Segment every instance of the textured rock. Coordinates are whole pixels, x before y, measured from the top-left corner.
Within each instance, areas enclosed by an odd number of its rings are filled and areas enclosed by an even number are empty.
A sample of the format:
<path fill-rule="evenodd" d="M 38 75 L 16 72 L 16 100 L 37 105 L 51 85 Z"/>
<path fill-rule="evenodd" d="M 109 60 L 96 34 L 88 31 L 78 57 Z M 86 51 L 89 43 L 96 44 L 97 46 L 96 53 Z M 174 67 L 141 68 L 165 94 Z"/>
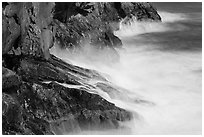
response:
<path fill-rule="evenodd" d="M 113 97 L 120 92 L 116 88 L 112 87 L 110 83 L 96 71 L 83 68 L 66 63 L 52 55 L 50 55 L 49 50 L 55 43 L 59 43 L 60 46 L 74 51 L 75 49 L 80 48 L 87 44 L 91 45 L 96 50 L 106 48 L 112 53 L 110 58 L 114 58 L 112 54 L 117 54 L 114 48 L 123 46 L 121 40 L 113 34 L 113 31 L 118 29 L 118 23 L 121 19 L 135 17 L 139 20 L 155 20 L 159 22 L 160 18 L 155 9 L 149 3 L 129 3 L 85 2 L 57 3 L 37 3 L 25 2 L 23 3 L 17 2 L 15 3 L 3 3 L 2 6 L 3 13 L 2 17 L 2 44 L 3 58 L 2 62 L 3 67 L 2 80 L 2 128 L 3 134 L 64 134 L 72 132 L 77 132 L 88 129 L 104 129 L 117 128 L 120 126 L 119 122 L 123 121 L 130 120 L 132 116 L 130 112 L 124 110 L 107 101 L 100 92 L 105 92 Z"/>
<path fill-rule="evenodd" d="M 5 134 L 16 134 L 20 133 L 22 129 L 21 130 L 22 117 L 20 113 L 21 113 L 20 106 L 17 102 L 12 96 L 5 93 L 2 93 L 2 133 Z"/>
<path fill-rule="evenodd" d="M 126 3 L 121 3 L 121 7 L 125 13 L 127 17 L 128 16 L 132 15 L 135 16 L 139 21 L 148 20 L 161 21 L 161 18 L 154 7 L 149 3 L 145 2 L 141 3 L 137 2 L 128 2 Z"/>
<path fill-rule="evenodd" d="M 118 2 L 79 2 L 75 3 L 70 3 L 70 5 L 66 3 L 64 4 L 60 3 L 56 3 L 56 12 L 54 17 L 60 21 L 58 23 L 56 20 L 57 32 L 56 37 L 62 46 L 63 47 L 73 48 L 83 46 L 85 42 L 95 46 L 95 47 L 100 49 L 106 47 L 110 47 L 112 48 L 117 47 L 121 47 L 122 43 L 120 39 L 113 34 L 113 31 L 118 29 L 118 24 L 120 20 L 126 17 L 130 18 L 130 17 L 134 16 L 140 21 L 145 20 L 149 20 L 160 21 L 161 19 L 156 10 L 152 7 L 150 3 L 136 3 L 132 2 L 126 3 L 127 2 L 122 3 Z"/>
<path fill-rule="evenodd" d="M 27 3 L 16 2 L 12 3 L 9 3 L 9 4 L 5 6 L 3 13 L 3 47 L 3 54 L 5 54 L 9 52 L 12 48 L 17 49 L 15 48 L 20 48 L 20 54 L 25 55 L 29 55 L 38 57 L 42 57 L 48 59 L 49 57 L 49 49 L 52 45 L 53 43 L 54 31 L 51 25 L 52 19 L 52 10 L 54 6 L 54 3 Z"/>
<path fill-rule="evenodd" d="M 16 23 L 14 18 L 8 18 L 3 15 L 2 18 L 2 53 L 4 54 L 8 52 L 13 48 L 11 47 L 16 47 L 15 42 L 20 35 L 20 26 Z"/>
<path fill-rule="evenodd" d="M 53 56 L 48 61 L 40 59 L 36 59 L 22 56 L 18 56 L 18 63 L 14 64 L 19 67 L 16 70 L 17 75 L 14 72 L 4 69 L 3 74 L 7 77 L 9 71 L 10 75 L 8 76 L 14 76 L 18 75 L 22 78 L 19 79 L 21 84 L 13 90 L 12 94 L 5 89 L 3 92 L 3 118 L 3 133 L 6 134 L 64 134 L 89 129 L 100 129 L 115 128 L 119 127 L 119 121 L 131 120 L 131 113 L 117 107 L 100 96 L 97 92 L 97 87 L 95 87 L 88 82 L 91 80 L 97 80 L 106 82 L 106 79 L 101 76 L 97 72 L 68 64 L 60 60 Z M 7 79 L 3 78 L 3 83 L 5 83 Z M 10 116 L 17 111 L 17 115 Z M 16 56 L 12 59 L 16 60 Z M 5 66 L 9 66 L 6 63 Z"/>
<path fill-rule="evenodd" d="M 3 90 L 7 89 L 8 90 L 9 88 L 13 88 L 18 87 L 21 83 L 21 81 L 18 75 L 14 74 L 16 73 L 6 68 L 2 67 L 2 88 Z"/>
<path fill-rule="evenodd" d="M 11 50 L 10 54 L 26 55 L 40 57 L 47 59 L 50 59 L 49 49 L 53 46 L 56 38 L 56 42 L 60 43 L 61 47 L 70 48 L 70 50 L 74 50 L 78 48 L 82 47 L 86 44 L 92 45 L 97 49 L 101 49 L 106 47 L 111 48 L 114 52 L 113 48 L 122 46 L 122 42 L 118 37 L 113 34 L 113 31 L 118 29 L 118 24 L 120 20 L 126 17 L 130 18 L 133 16 L 140 20 L 152 20 L 157 21 L 161 20 L 160 16 L 158 15 L 156 10 L 148 3 L 138 3 L 130 2 L 126 3 L 114 2 L 80 2 L 58 3 L 53 3 L 45 2 L 37 3 L 25 2 L 23 3 L 19 2 L 13 3 L 3 3 L 3 44 L 2 48 L 3 54 L 7 54 Z"/>

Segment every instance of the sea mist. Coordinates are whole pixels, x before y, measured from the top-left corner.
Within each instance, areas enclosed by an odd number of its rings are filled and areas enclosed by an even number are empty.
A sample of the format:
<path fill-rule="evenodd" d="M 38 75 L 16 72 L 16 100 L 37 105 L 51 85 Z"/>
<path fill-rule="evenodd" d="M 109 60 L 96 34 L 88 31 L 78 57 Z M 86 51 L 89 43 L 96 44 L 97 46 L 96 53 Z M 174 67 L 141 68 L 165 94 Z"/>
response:
<path fill-rule="evenodd" d="M 166 43 L 160 40 L 167 35 L 173 35 L 178 32 L 181 33 L 189 29 L 189 26 L 184 25 L 181 23 L 189 20 L 188 15 L 177 13 L 159 12 L 163 22 L 138 22 L 134 20 L 126 24 L 120 23 L 120 30 L 116 31 L 115 34 L 122 39 L 123 45 L 122 49 L 116 49 L 120 56 L 118 61 L 113 61 L 105 58 L 109 56 L 110 58 L 112 53 L 105 49 L 99 53 L 90 49 L 90 46 L 84 46 L 84 49 L 88 47 L 87 54 L 81 53 L 71 55 L 71 53 L 59 49 L 57 45 L 51 49 L 51 53 L 66 61 L 69 61 L 75 65 L 81 66 L 87 68 L 96 70 L 109 80 L 110 82 L 121 90 L 122 88 L 123 94 L 113 97 L 115 98 L 108 97 L 108 100 L 114 103 L 119 107 L 123 108 L 130 111 L 134 114 L 134 118 L 131 122 L 120 123 L 123 128 L 107 131 L 84 131 L 78 134 L 201 134 L 202 122 L 202 110 L 201 106 L 202 102 L 202 76 L 202 51 L 186 50 L 165 50 L 163 47 L 175 46 L 186 46 L 185 41 L 179 45 L 176 43 L 171 43 L 171 39 L 167 39 Z M 152 37 L 156 34 L 163 34 L 159 37 Z M 138 102 L 137 99 L 144 100 L 143 102 Z M 99 91 L 99 94 L 103 95 L 103 91 Z M 148 35 L 150 39 L 146 39 Z"/>

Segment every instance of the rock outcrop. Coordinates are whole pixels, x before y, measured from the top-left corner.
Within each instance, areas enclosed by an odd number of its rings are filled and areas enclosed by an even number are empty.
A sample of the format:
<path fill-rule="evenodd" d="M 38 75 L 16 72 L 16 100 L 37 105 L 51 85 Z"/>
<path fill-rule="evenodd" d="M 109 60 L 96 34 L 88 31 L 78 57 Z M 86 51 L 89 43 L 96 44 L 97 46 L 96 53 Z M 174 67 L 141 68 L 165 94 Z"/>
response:
<path fill-rule="evenodd" d="M 93 80 L 106 82 L 106 79 L 96 72 L 68 64 L 52 56 L 49 61 L 27 57 L 12 57 L 11 55 L 10 60 L 18 58 L 18 61 L 15 65 L 16 69 L 16 73 L 9 69 L 13 69 L 15 66 L 9 67 L 6 63 L 5 66 L 10 68 L 3 68 L 3 121 L 3 134 L 62 134 L 75 132 L 87 129 L 101 129 L 116 128 L 119 126 L 118 121 L 131 120 L 131 113 L 117 107 L 100 96 L 97 92 L 97 87 L 88 83 Z"/>
<path fill-rule="evenodd" d="M 16 54 L 17 54 L 40 57 L 48 59 L 49 57 L 49 49 L 53 44 L 53 40 L 52 40 L 55 34 L 54 33 L 52 25 L 51 27 L 52 17 L 52 11 L 55 4 L 53 3 L 27 3 L 13 2 L 15 3 L 10 3 L 4 7 L 3 12 L 3 31 L 2 35 L 3 37 L 2 41 L 3 45 L 2 47 L 3 55 L 9 52 L 9 51 L 13 51 L 15 55 Z"/>
<path fill-rule="evenodd" d="M 2 19 L 3 27 L 3 34 L 3 46 L 2 50 L 4 55 L 10 51 L 16 54 L 29 55 L 31 56 L 42 57 L 46 59 L 50 58 L 49 50 L 54 44 L 56 41 L 60 46 L 65 48 L 69 48 L 69 50 L 79 48 L 86 44 L 90 44 L 97 49 L 101 49 L 107 47 L 113 50 L 116 47 L 121 47 L 122 43 L 120 39 L 112 33 L 113 31 L 118 29 L 118 24 L 121 19 L 127 18 L 136 17 L 138 21 L 147 20 L 160 21 L 161 19 L 156 10 L 152 7 L 150 3 L 141 3 L 129 2 L 125 3 L 115 2 L 89 2 L 49 3 L 21 3 L 4 3 L 3 10 L 3 21 Z"/>
<path fill-rule="evenodd" d="M 161 19 L 156 10 L 152 7 L 150 3 L 146 3 L 124 2 L 125 3 L 117 2 L 80 2 L 78 3 L 69 3 L 71 4 L 63 3 L 56 3 L 56 10 L 54 15 L 54 19 L 57 19 L 55 26 L 58 26 L 56 30 L 56 38 L 62 47 L 67 47 L 70 49 L 82 46 L 88 43 L 89 44 L 98 49 L 107 48 L 111 48 L 113 51 L 115 47 L 122 47 L 122 42 L 118 37 L 113 34 L 113 31 L 118 30 L 120 20 L 127 18 L 136 17 L 138 21 L 150 20 L 153 21 L 160 21 Z"/>
<path fill-rule="evenodd" d="M 57 58 L 49 53 L 49 49 L 57 43 L 63 48 L 68 48 L 70 51 L 74 49 L 80 49 L 84 43 L 88 43 L 97 49 L 108 48 L 116 52 L 113 48 L 122 46 L 121 40 L 112 33 L 117 29 L 117 23 L 124 18 L 133 16 L 140 20 L 153 20 L 157 21 L 161 20 L 155 9 L 148 3 L 106 3 L 82 2 L 60 3 L 26 3 L 15 2 L 13 3 L 2 3 L 2 51 L 3 55 L 2 62 L 3 69 L 2 74 L 2 130 L 3 134 L 67 134 L 77 132 L 88 129 L 102 129 L 119 128 L 119 122 L 128 120 L 132 117 L 131 113 L 114 105 L 103 97 L 101 91 L 111 95 L 110 89 L 114 90 L 115 94 L 118 90 L 108 85 L 108 81 L 96 71 L 83 68 L 65 62 Z M 103 84 L 99 86 L 98 82 Z"/>

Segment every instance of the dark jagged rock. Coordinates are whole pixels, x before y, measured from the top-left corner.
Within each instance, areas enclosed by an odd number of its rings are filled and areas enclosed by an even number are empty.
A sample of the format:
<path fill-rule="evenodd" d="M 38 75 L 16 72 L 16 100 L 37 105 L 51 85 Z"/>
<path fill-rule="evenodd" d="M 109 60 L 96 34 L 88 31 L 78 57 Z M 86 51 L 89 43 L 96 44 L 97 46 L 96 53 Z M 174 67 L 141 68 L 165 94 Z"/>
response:
<path fill-rule="evenodd" d="M 56 30 L 56 37 L 62 47 L 66 47 L 70 49 L 74 49 L 82 47 L 86 44 L 90 44 L 99 49 L 107 47 L 121 47 L 122 43 L 119 38 L 115 36 L 112 32 L 110 26 L 108 29 L 106 24 L 102 23 L 101 19 L 99 18 L 95 15 L 87 15 L 86 17 L 79 14 L 77 16 L 73 16 L 68 20 L 66 25 L 58 21 L 56 21 L 56 26 L 58 26 Z"/>
<path fill-rule="evenodd" d="M 20 26 L 16 23 L 14 18 L 6 18 L 3 14 L 2 21 L 2 53 L 4 54 L 11 50 L 13 46 L 14 47 L 17 45 L 15 45 L 16 43 L 15 42 L 20 35 Z"/>
<path fill-rule="evenodd" d="M 125 13 L 127 17 L 131 16 L 132 15 L 137 18 L 137 20 L 141 21 L 146 20 L 162 21 L 161 20 L 161 18 L 154 7 L 149 3 L 145 2 L 140 3 L 138 2 L 128 2 L 126 3 L 121 3 L 121 7 Z"/>
<path fill-rule="evenodd" d="M 129 18 L 133 16 L 140 20 L 157 20 L 155 21 L 162 20 L 150 3 L 137 3 L 131 2 L 127 3 L 113 2 L 81 2 L 59 3 L 25 3 L 15 2 L 13 3 L 4 3 L 3 6 L 3 54 L 5 54 L 12 50 L 14 54 L 30 55 L 31 56 L 42 57 L 46 59 L 50 58 L 49 48 L 53 46 L 55 38 L 59 42 L 62 47 L 70 48 L 74 48 L 82 46 L 87 43 L 93 45 L 98 49 L 106 47 L 112 48 L 117 47 L 121 47 L 122 43 L 120 39 L 116 36 L 112 32 L 118 28 L 118 22 L 125 17 Z M 52 20 L 54 15 L 55 21 Z M 53 9 L 55 11 L 53 14 Z"/>
<path fill-rule="evenodd" d="M 2 18 L 2 47 L 3 59 L 2 64 L 3 68 L 2 89 L 2 128 L 3 134 L 60 134 L 73 132 L 88 129 L 107 129 L 119 127 L 119 121 L 131 120 L 131 113 L 116 106 L 103 98 L 100 92 L 105 92 L 110 95 L 113 94 L 110 90 L 114 91 L 113 96 L 119 91 L 110 85 L 107 85 L 107 80 L 96 71 L 83 68 L 66 63 L 52 55 L 50 55 L 49 50 L 55 43 L 60 43 L 61 47 L 72 49 L 80 48 L 87 44 L 93 46 L 96 50 L 106 48 L 112 52 L 111 57 L 113 59 L 113 54 L 117 54 L 114 48 L 123 46 L 121 40 L 113 34 L 113 31 L 118 29 L 117 24 L 121 19 L 135 17 L 139 20 L 161 20 L 155 9 L 148 3 L 134 3 L 82 2 L 60 3 L 47 3 L 16 2 L 12 3 L 3 3 L 2 6 L 3 13 Z M 98 81 L 104 84 L 97 84 L 92 81 Z"/>
<path fill-rule="evenodd" d="M 119 23 L 122 19 L 129 20 L 135 17 L 139 21 L 147 20 L 154 21 L 160 21 L 161 19 L 156 10 L 152 7 L 150 3 L 137 3 L 131 2 L 127 3 L 113 2 L 77 2 L 75 3 L 73 2 L 69 4 L 65 3 L 56 3 L 55 13 L 54 14 L 56 30 L 56 40 L 61 48 L 67 48 L 71 51 L 78 51 L 78 50 L 82 51 L 82 49 L 88 45 L 97 53 L 97 50 L 106 49 L 112 52 L 112 57 L 108 58 L 108 60 L 116 61 L 120 58 L 114 48 L 118 48 L 122 47 L 122 43 L 120 39 L 112 33 L 119 28 Z"/>
<path fill-rule="evenodd" d="M 79 3 L 64 4 L 60 3 L 56 3 L 56 13 L 54 17 L 62 22 L 57 22 L 57 28 L 56 32 L 57 32 L 56 38 L 59 40 L 60 44 L 64 47 L 73 48 L 81 46 L 83 47 L 84 43 L 84 40 L 90 44 L 98 48 L 111 47 L 111 48 L 118 47 L 122 47 L 122 42 L 118 37 L 113 34 L 113 31 L 118 29 L 118 24 L 120 20 L 126 17 L 130 18 L 132 16 L 136 17 L 138 21 L 147 20 L 151 20 L 160 21 L 161 19 L 156 10 L 152 7 L 150 3 L 138 3 L 130 2 L 126 3 L 114 2 L 77 2 Z M 66 7 L 67 4 L 67 9 Z"/>
<path fill-rule="evenodd" d="M 19 67 L 16 74 L 21 76 L 21 84 L 15 89 L 16 91 L 11 94 L 5 90 L 3 90 L 3 117 L 6 117 L 3 120 L 3 133 L 6 134 L 62 134 L 88 129 L 98 129 L 116 128 L 119 126 L 118 121 L 131 120 L 131 113 L 117 107 L 113 104 L 107 101 L 95 93 L 88 93 L 96 88 L 88 84 L 90 79 L 96 79 L 106 81 L 105 79 L 96 72 L 68 64 L 58 59 L 53 56 L 48 62 L 44 60 L 25 57 L 19 57 Z M 66 125 L 71 122 L 74 125 Z M 11 114 L 18 112 L 15 116 Z M 6 82 L 7 78 L 2 80 Z"/>
<path fill-rule="evenodd" d="M 112 33 L 113 31 L 118 29 L 118 24 L 120 20 L 126 17 L 130 18 L 130 17 L 134 16 L 139 20 L 161 20 L 160 16 L 158 15 L 156 10 L 148 3 L 137 3 L 131 2 L 127 3 L 113 2 L 81 2 L 59 3 L 25 3 L 16 2 L 12 3 L 4 3 L 3 8 L 3 54 L 7 54 L 10 50 L 14 52 L 10 54 L 17 54 L 34 56 L 38 57 L 42 57 L 46 59 L 50 58 L 49 50 L 54 44 L 54 38 L 59 42 L 62 47 L 70 48 L 70 50 L 78 48 L 87 44 L 93 45 L 97 49 L 108 47 L 113 49 L 115 47 L 121 47 L 122 43 L 120 39 Z M 54 15 L 55 21 L 52 20 Z"/>
<path fill-rule="evenodd" d="M 15 49 L 20 48 L 20 54 L 25 55 L 29 55 L 38 57 L 42 57 L 48 59 L 49 57 L 49 49 L 52 45 L 53 42 L 54 30 L 52 30 L 51 21 L 52 23 L 52 8 L 54 7 L 54 3 L 29 3 L 13 2 L 15 3 L 10 3 L 5 7 L 3 17 L 3 50 L 3 54 L 5 54 L 9 52 L 12 48 L 15 52 Z"/>

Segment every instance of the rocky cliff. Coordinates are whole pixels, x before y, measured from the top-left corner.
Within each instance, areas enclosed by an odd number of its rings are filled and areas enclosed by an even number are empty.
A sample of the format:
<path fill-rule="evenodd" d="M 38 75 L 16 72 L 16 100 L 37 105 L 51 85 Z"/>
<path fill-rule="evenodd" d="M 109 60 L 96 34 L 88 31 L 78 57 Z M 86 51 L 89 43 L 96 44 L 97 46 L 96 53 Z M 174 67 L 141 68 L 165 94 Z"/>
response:
<path fill-rule="evenodd" d="M 107 80 L 96 71 L 83 68 L 65 62 L 50 54 L 49 49 L 57 43 L 62 48 L 67 48 L 71 51 L 82 48 L 84 43 L 87 43 L 99 50 L 105 47 L 109 48 L 115 52 L 114 48 L 123 46 L 121 40 L 113 34 L 113 31 L 118 29 L 117 24 L 121 19 L 135 17 L 140 21 L 144 20 L 157 21 L 161 21 L 160 17 L 150 3 L 126 3 L 114 2 L 110 3 L 104 2 L 80 2 L 58 3 L 19 3 L 2 3 L 2 53 L 3 55 L 2 62 L 2 128 L 3 134 L 64 134 L 89 129 L 102 129 L 119 128 L 119 121 L 131 120 L 131 113 L 123 109 L 117 107 L 112 103 L 106 100 L 98 91 L 102 91 L 110 94 L 109 89 L 114 89 L 114 92 L 120 92 L 109 84 Z M 99 85 L 105 85 L 102 89 Z"/>

